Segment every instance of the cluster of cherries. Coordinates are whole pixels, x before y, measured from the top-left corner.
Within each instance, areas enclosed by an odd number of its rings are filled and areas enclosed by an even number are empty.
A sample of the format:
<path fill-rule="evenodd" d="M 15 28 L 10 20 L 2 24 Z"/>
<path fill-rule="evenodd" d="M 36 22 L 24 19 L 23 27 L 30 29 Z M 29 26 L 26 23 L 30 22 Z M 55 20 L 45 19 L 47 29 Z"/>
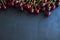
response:
<path fill-rule="evenodd" d="M 31 13 L 39 14 L 40 12 L 44 12 L 45 15 L 48 16 L 52 13 L 49 11 L 53 10 L 60 5 L 60 0 L 0 0 L 0 9 L 3 9 L 1 8 L 6 9 L 7 9 L 8 5 L 10 7 L 14 7 L 19 8 L 19 9 L 22 13 L 24 10 L 25 9 L 29 11 Z"/>

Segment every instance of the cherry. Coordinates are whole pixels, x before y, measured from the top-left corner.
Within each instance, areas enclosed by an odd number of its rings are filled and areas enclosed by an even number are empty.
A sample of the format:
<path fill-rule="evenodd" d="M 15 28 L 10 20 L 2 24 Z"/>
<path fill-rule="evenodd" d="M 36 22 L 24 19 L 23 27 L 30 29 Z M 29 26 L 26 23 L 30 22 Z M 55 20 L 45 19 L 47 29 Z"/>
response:
<path fill-rule="evenodd" d="M 51 14 L 51 12 L 50 11 L 46 11 L 46 16 L 50 16 Z"/>
<path fill-rule="evenodd" d="M 30 5 L 26 4 L 24 4 L 23 7 L 28 10 L 30 7 Z"/>
<path fill-rule="evenodd" d="M 46 8 L 44 6 L 42 9 L 42 12 L 44 12 Z"/>
<path fill-rule="evenodd" d="M 11 6 L 9 7 L 14 6 L 14 2 L 8 2 L 8 6 Z"/>
<path fill-rule="evenodd" d="M 31 5 L 28 5 L 27 7 L 28 11 L 31 7 Z"/>
<path fill-rule="evenodd" d="M 16 1 L 15 0 L 14 4 L 18 4 L 20 2 Z"/>
<path fill-rule="evenodd" d="M 35 13 L 38 14 L 39 14 L 39 9 L 35 9 Z"/>
<path fill-rule="evenodd" d="M 29 7 L 29 12 L 32 13 L 34 13 L 34 9 L 31 7 L 30 9 Z"/>
<path fill-rule="evenodd" d="M 23 12 L 23 7 L 20 7 L 20 11 Z"/>
<path fill-rule="evenodd" d="M 44 3 L 48 2 L 46 1 L 48 0 L 43 0 Z"/>
<path fill-rule="evenodd" d="M 24 4 L 23 6 L 26 10 L 27 5 L 28 4 Z"/>
<path fill-rule="evenodd" d="M 51 8 L 53 10 L 57 7 L 54 5 L 52 5 Z"/>
<path fill-rule="evenodd" d="M 24 7 L 28 10 L 29 9 L 29 5 L 28 4 Z"/>
<path fill-rule="evenodd" d="M 53 11 L 56 7 L 54 3 L 51 4 L 51 8 Z"/>
<path fill-rule="evenodd" d="M 46 6 L 44 7 L 49 7 L 51 5 L 48 3 L 44 5 Z"/>
<path fill-rule="evenodd" d="M 16 1 L 15 0 L 14 5 L 17 9 L 19 7 L 19 3 L 20 2 Z"/>

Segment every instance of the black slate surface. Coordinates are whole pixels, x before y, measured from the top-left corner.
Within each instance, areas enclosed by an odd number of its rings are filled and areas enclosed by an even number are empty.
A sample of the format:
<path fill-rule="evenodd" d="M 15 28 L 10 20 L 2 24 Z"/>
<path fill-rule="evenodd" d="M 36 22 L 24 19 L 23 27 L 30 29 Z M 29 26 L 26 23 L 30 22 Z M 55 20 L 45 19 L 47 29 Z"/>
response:
<path fill-rule="evenodd" d="M 56 8 L 54 11 L 50 12 L 52 13 L 51 16 L 47 17 L 44 17 L 43 14 L 35 15 L 30 14 L 26 11 L 22 12 L 19 12 L 19 10 L 14 8 L 9 8 L 5 11 L 0 10 L 0 40 L 60 40 L 60 7 Z"/>

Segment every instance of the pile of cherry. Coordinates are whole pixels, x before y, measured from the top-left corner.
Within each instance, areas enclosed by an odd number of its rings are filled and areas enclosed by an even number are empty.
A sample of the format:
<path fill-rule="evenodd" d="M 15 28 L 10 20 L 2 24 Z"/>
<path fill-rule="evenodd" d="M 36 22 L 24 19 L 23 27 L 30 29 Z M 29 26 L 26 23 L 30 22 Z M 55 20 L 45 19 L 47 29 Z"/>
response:
<path fill-rule="evenodd" d="M 42 0 L 38 1 L 40 0 L 36 1 L 38 0 L 12 0 L 14 1 L 10 0 L 1 0 L 0 3 L 0 9 L 2 9 L 6 10 L 8 6 L 10 7 L 14 7 L 19 8 L 19 9 L 22 13 L 24 10 L 25 9 L 31 13 L 39 14 L 40 12 L 44 12 L 44 15 L 48 16 L 52 14 L 51 13 L 50 11 L 55 9 L 56 8 L 60 5 L 60 0 L 53 0 L 51 1 L 49 0 L 50 1 L 46 0 L 40 1 Z"/>

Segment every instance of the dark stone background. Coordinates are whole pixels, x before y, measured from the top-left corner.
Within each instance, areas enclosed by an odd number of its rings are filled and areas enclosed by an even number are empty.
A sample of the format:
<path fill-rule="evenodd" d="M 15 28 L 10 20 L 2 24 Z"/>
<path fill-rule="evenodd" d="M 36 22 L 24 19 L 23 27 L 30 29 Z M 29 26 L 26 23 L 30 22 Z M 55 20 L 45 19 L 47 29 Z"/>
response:
<path fill-rule="evenodd" d="M 0 40 L 60 40 L 60 7 L 57 8 L 53 11 L 50 12 L 52 13 L 51 16 L 47 17 L 45 17 L 44 18 L 43 13 L 39 14 L 40 15 L 36 15 L 28 14 L 30 13 L 26 11 L 22 12 L 19 12 L 19 10 L 15 8 L 9 8 L 5 11 L 0 10 Z"/>

